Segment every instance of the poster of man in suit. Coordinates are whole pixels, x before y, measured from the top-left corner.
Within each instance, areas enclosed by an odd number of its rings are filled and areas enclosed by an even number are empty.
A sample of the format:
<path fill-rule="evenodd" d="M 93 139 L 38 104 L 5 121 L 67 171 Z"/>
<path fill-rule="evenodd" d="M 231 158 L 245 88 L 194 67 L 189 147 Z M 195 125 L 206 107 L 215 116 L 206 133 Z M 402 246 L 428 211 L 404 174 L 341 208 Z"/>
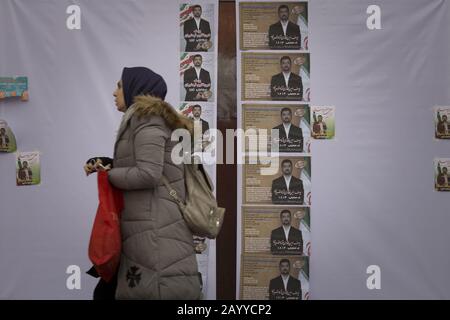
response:
<path fill-rule="evenodd" d="M 436 107 L 435 110 L 435 138 L 438 139 L 450 139 L 450 106 L 446 106 L 448 107 Z"/>
<path fill-rule="evenodd" d="M 303 238 L 302 233 L 299 229 L 292 225 L 292 212 L 287 209 L 283 209 L 280 213 L 280 221 L 281 226 L 277 228 L 272 230 L 270 240 L 271 246 L 271 250 L 272 254 L 280 255 L 281 254 L 288 254 L 303 255 Z"/>
<path fill-rule="evenodd" d="M 271 88 L 271 98 L 274 100 L 295 100 L 299 101 L 303 100 L 303 85 L 302 80 L 300 76 L 292 72 L 292 59 L 288 56 L 282 56 L 280 59 L 280 72 L 272 76 L 270 88 Z"/>
<path fill-rule="evenodd" d="M 210 141 L 209 130 L 209 122 L 202 118 L 202 106 L 199 104 L 197 104 L 192 107 L 192 115 L 191 119 L 193 120 L 194 126 L 194 151 L 202 151 L 206 148 Z"/>
<path fill-rule="evenodd" d="M 240 2 L 239 7 L 240 37 L 239 41 L 241 50 L 308 50 L 308 2 L 303 1 L 297 2 L 273 1 L 275 2 Z"/>
<path fill-rule="evenodd" d="M 315 139 L 333 139 L 335 135 L 335 106 L 311 106 L 312 126 L 312 137 Z"/>
<path fill-rule="evenodd" d="M 287 206 L 264 206 L 244 205 L 241 210 L 242 214 L 242 250 L 244 254 L 254 253 L 278 255 L 310 255 L 311 245 L 310 220 L 310 208 L 306 206 L 289 205 Z"/>
<path fill-rule="evenodd" d="M 181 91 L 182 96 L 180 100 L 189 102 L 192 101 L 201 102 L 212 101 L 213 96 L 212 93 L 212 84 L 211 80 L 213 77 L 210 73 L 208 66 L 212 64 L 212 57 L 206 54 L 195 54 L 186 56 L 182 55 L 182 60 L 180 66 L 180 74 L 182 78 L 182 83 L 183 87 Z M 209 61 L 204 61 L 204 56 L 208 57 Z"/>
<path fill-rule="evenodd" d="M 8 152 L 10 153 L 16 151 L 16 142 L 15 137 L 12 131 L 5 120 L 0 119 L 0 152 Z"/>
<path fill-rule="evenodd" d="M 212 34 L 213 36 L 212 30 L 214 23 L 214 4 L 182 4 L 180 7 L 181 43 L 181 48 L 186 52 L 205 52 L 212 51 L 213 45 Z"/>
<path fill-rule="evenodd" d="M 290 275 L 291 269 L 291 264 L 289 259 L 281 259 L 279 263 L 279 271 L 280 275 L 270 280 L 269 289 L 269 300 L 301 300 L 302 294 L 300 281 L 294 277 Z"/>
<path fill-rule="evenodd" d="M 278 7 L 277 13 L 278 12 L 279 21 L 271 25 L 270 26 L 268 31 L 269 45 L 270 49 L 288 49 L 299 50 L 301 47 L 301 38 L 300 27 L 296 23 L 289 20 L 290 10 L 288 5 L 283 4 Z"/>
<path fill-rule="evenodd" d="M 309 53 L 291 53 L 287 54 L 271 52 L 243 52 L 241 62 L 241 100 L 264 101 L 276 100 L 279 101 L 309 101 L 311 93 L 310 90 L 310 58 Z"/>
<path fill-rule="evenodd" d="M 293 162 L 289 159 L 284 159 L 281 163 L 281 169 L 282 175 L 272 181 L 272 186 L 271 190 L 272 196 L 272 203 L 277 204 L 304 204 L 304 188 L 303 181 L 293 175 Z"/>
<path fill-rule="evenodd" d="M 288 105 L 274 104 L 266 104 L 262 105 L 254 104 L 245 104 L 242 106 L 243 118 L 243 126 L 248 138 L 244 140 L 246 151 L 263 151 L 261 142 L 263 135 L 267 135 L 267 150 L 291 153 L 310 153 L 311 140 L 310 121 L 310 110 L 309 105 L 303 104 Z"/>
<path fill-rule="evenodd" d="M 200 129 L 202 134 L 203 135 L 207 134 L 209 129 L 209 125 L 208 121 L 204 120 L 202 117 L 202 106 L 199 104 L 197 104 L 192 106 L 192 116 L 191 118 L 196 126 L 199 126 Z"/>
<path fill-rule="evenodd" d="M 305 300 L 309 298 L 309 257 L 301 256 L 281 256 L 250 254 L 244 254 L 242 257 L 241 269 L 240 292 L 240 298 L 245 300 L 249 299 L 260 300 Z"/>
<path fill-rule="evenodd" d="M 216 131 L 213 129 L 216 128 L 215 107 L 215 103 L 206 103 L 202 102 L 200 103 L 192 102 L 190 103 L 184 102 L 179 105 L 178 111 L 185 116 L 193 120 L 194 126 L 194 134 L 191 142 L 196 153 L 203 152 L 203 161 L 207 155 L 215 156 Z"/>
<path fill-rule="evenodd" d="M 450 166 L 450 159 L 443 158 L 439 158 L 434 160 L 435 174 L 435 189 L 438 191 L 450 191 L 450 171 L 449 173 Z"/>
<path fill-rule="evenodd" d="M 281 124 L 273 128 L 273 129 L 278 131 L 279 138 L 278 143 L 279 147 L 278 148 L 279 152 L 303 152 L 303 140 L 304 140 L 302 128 L 292 123 L 292 111 L 289 107 L 285 107 L 280 111 Z"/>
<path fill-rule="evenodd" d="M 245 158 L 245 166 L 243 166 L 243 204 L 270 204 L 293 205 L 311 205 L 311 160 L 309 156 L 296 156 L 288 157 L 284 156 L 276 157 L 260 157 L 256 160 L 249 156 Z"/>
<path fill-rule="evenodd" d="M 39 158 L 40 156 L 39 152 L 18 152 L 16 155 L 16 178 L 17 186 L 36 185 L 40 184 L 40 162 Z"/>

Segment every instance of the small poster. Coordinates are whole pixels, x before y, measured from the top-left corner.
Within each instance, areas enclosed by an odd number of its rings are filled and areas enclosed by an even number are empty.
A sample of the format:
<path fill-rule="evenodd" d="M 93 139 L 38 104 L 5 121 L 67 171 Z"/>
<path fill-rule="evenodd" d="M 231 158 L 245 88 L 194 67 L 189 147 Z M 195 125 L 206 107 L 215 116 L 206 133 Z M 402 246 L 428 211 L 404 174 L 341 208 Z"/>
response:
<path fill-rule="evenodd" d="M 17 186 L 35 185 L 39 185 L 41 181 L 40 172 L 40 152 L 18 152 L 16 155 L 16 176 Z"/>
<path fill-rule="evenodd" d="M 312 137 L 315 139 L 333 139 L 335 135 L 335 106 L 312 106 L 311 109 L 312 124 L 311 125 Z"/>
<path fill-rule="evenodd" d="M 449 173 L 450 165 L 450 158 L 438 158 L 434 160 L 434 172 L 435 190 L 440 191 L 450 191 L 450 177 Z"/>
<path fill-rule="evenodd" d="M 0 77 L 0 99 L 7 98 L 15 97 L 19 97 L 23 101 L 28 101 L 29 97 L 28 92 L 28 77 Z"/>
<path fill-rule="evenodd" d="M 14 135 L 12 131 L 5 120 L 0 119 L 0 152 L 9 152 L 7 153 L 15 152 L 17 148 L 16 144 L 16 140 Z"/>
<path fill-rule="evenodd" d="M 241 50 L 266 50 L 270 49 L 279 50 L 308 50 L 308 3 L 304 1 L 302 2 L 280 2 L 241 2 L 239 6 L 240 24 L 240 44 Z"/>
<path fill-rule="evenodd" d="M 257 159 L 254 157 L 246 157 L 243 169 L 243 194 L 244 204 L 270 204 L 293 205 L 311 205 L 311 162 L 309 156 L 299 157 L 260 157 Z"/>
<path fill-rule="evenodd" d="M 190 52 L 214 52 L 214 42 L 212 30 L 214 30 L 214 4 L 211 3 L 205 4 L 198 3 L 192 4 L 185 3 L 180 5 L 180 31 L 181 51 Z"/>
<path fill-rule="evenodd" d="M 245 151 L 253 152 L 258 151 L 272 151 L 278 145 L 278 152 L 294 153 L 310 153 L 311 140 L 310 123 L 310 109 L 308 105 L 278 105 L 274 104 L 266 105 L 254 105 L 242 104 L 243 116 L 243 125 L 246 133 L 245 146 Z M 273 129 L 278 133 L 278 138 L 272 137 Z M 261 145 L 263 139 L 267 140 L 267 145 Z M 265 147 L 268 150 L 260 150 Z"/>
<path fill-rule="evenodd" d="M 215 140 L 215 134 L 214 130 L 210 131 L 210 129 L 215 127 L 214 115 L 215 117 L 214 106 L 216 105 L 209 103 L 182 103 L 179 107 L 178 111 L 182 114 L 189 118 L 193 120 L 194 135 L 193 139 L 194 147 L 194 152 L 209 152 L 213 151 L 211 149 Z"/>
<path fill-rule="evenodd" d="M 241 100 L 259 100 L 290 101 L 310 101 L 310 70 L 309 53 L 252 53 L 247 52 L 242 54 L 242 75 L 241 86 L 242 96 Z"/>
<path fill-rule="evenodd" d="M 435 107 L 434 112 L 435 133 L 435 137 L 438 139 L 450 139 L 450 106 L 445 106 L 441 107 Z"/>
<path fill-rule="evenodd" d="M 217 31 L 218 1 L 200 0 L 193 2 L 180 2 L 178 6 L 179 10 L 178 25 L 179 34 L 178 38 L 180 59 L 179 63 L 179 91 L 180 103 L 177 111 L 192 120 L 193 128 L 193 136 L 189 136 L 184 142 L 189 141 L 191 145 L 189 146 L 183 144 L 183 148 L 188 148 L 192 151 L 196 161 L 201 162 L 212 181 L 212 185 L 215 185 L 216 168 L 215 162 L 217 134 L 216 133 L 216 105 Z M 215 248 L 210 246 L 210 240 L 203 237 L 194 236 L 194 247 L 197 259 L 202 295 L 201 299 L 207 299 L 215 296 L 213 283 L 208 284 L 208 275 L 215 252 Z M 207 291 L 211 288 L 211 292 Z"/>
<path fill-rule="evenodd" d="M 242 254 L 240 290 L 240 298 L 246 300 L 309 300 L 309 258 L 304 256 L 278 256 L 251 254 Z"/>
<path fill-rule="evenodd" d="M 244 206 L 241 210 L 243 223 L 242 233 L 242 250 L 244 254 L 253 253 L 257 253 L 277 255 L 301 255 L 310 256 L 311 250 L 310 223 L 310 208 L 303 206 Z"/>
<path fill-rule="evenodd" d="M 215 69 L 214 64 L 214 55 L 207 53 L 182 53 L 180 57 L 180 70 L 181 96 L 179 100 L 189 102 L 214 102 L 214 95 L 211 89 L 215 87 L 212 82 L 215 77 L 213 73 Z"/>

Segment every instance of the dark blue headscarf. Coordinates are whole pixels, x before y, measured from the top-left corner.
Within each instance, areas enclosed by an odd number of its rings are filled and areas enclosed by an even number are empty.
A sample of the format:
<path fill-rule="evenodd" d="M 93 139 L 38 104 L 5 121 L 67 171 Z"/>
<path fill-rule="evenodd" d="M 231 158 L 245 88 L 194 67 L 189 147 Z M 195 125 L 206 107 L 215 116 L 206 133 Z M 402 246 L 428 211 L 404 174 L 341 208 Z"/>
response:
<path fill-rule="evenodd" d="M 121 80 L 122 78 L 122 83 L 126 107 L 130 107 L 133 103 L 133 100 L 135 96 L 147 94 L 160 98 L 164 100 L 167 92 L 167 88 L 166 84 L 164 80 L 160 75 L 145 67 L 135 67 L 129 68 L 125 67 L 123 70 Z"/>

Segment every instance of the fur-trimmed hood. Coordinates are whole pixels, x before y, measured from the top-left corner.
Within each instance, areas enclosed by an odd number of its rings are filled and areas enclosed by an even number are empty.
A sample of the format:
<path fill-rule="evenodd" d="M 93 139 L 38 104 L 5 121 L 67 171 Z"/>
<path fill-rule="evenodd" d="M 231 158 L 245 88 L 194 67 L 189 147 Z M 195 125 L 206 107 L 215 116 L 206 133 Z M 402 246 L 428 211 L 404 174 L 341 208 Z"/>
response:
<path fill-rule="evenodd" d="M 173 130 L 181 128 L 187 129 L 192 132 L 193 125 L 192 120 L 185 116 L 179 113 L 168 103 L 159 98 L 148 95 L 139 95 L 134 98 L 134 103 L 132 106 L 133 110 L 133 114 L 140 118 L 153 115 L 161 116 L 166 122 L 169 127 Z"/>

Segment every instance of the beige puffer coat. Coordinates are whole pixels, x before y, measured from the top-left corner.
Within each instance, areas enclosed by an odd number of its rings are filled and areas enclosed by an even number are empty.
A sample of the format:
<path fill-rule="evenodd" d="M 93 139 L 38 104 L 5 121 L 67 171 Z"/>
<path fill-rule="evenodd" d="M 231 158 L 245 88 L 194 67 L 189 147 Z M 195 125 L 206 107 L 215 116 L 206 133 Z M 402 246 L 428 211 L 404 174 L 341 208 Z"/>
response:
<path fill-rule="evenodd" d="M 121 219 L 122 251 L 116 294 L 116 299 L 198 299 L 200 295 L 200 284 L 192 234 L 186 224 L 177 205 L 171 198 L 161 180 L 162 173 L 167 177 L 180 196 L 185 197 L 185 190 L 183 165 L 175 165 L 171 159 L 171 151 L 176 143 L 170 140 L 172 129 L 184 127 L 188 122 L 179 116 L 170 105 L 157 98 L 149 96 L 137 96 L 134 103 L 125 114 L 119 130 L 115 145 L 113 169 L 109 170 L 109 181 L 115 186 L 123 191 L 125 204 Z"/>

